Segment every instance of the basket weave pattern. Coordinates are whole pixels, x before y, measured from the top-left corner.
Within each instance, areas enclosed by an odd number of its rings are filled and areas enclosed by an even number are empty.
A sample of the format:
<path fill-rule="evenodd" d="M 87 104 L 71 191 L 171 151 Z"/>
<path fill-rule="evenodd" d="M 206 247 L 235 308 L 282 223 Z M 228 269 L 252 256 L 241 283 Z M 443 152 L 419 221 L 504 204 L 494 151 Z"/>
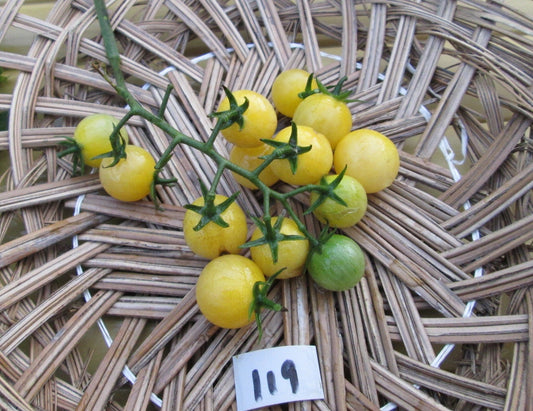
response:
<path fill-rule="evenodd" d="M 369 197 L 369 209 L 362 222 L 344 231 L 361 245 L 368 257 L 365 278 L 352 290 L 336 294 L 318 289 L 306 276 L 276 283 L 270 296 L 288 308 L 288 312 L 265 314 L 263 339 L 258 343 L 255 325 L 238 330 L 222 330 L 208 323 L 195 306 L 194 284 L 206 261 L 190 253 L 182 233 L 183 207 L 200 195 L 198 177 L 208 185 L 216 172 L 215 164 L 190 148 L 178 146 L 162 177 L 177 176 L 178 185 L 157 189 L 164 211 L 156 211 L 151 202 L 120 203 L 103 194 L 95 173 L 73 178 L 70 158 L 57 158 L 59 143 L 85 115 L 104 111 L 120 117 L 128 110 L 91 63 L 107 61 L 90 0 L 58 1 L 44 21 L 21 13 L 22 1 L 8 0 L 0 11 L 0 50 L 10 29 L 36 34 L 26 54 L 0 51 L 0 67 L 19 70 L 13 93 L 0 95 L 0 110 L 10 110 L 9 131 L 0 132 L 0 151 L 9 160 L 0 195 L 0 406 L 9 409 L 235 409 L 232 355 L 260 348 L 282 345 L 316 344 L 326 399 L 292 404 L 289 409 L 354 410 L 399 407 L 403 409 L 524 409 L 533 402 L 533 315 L 532 204 L 533 170 L 531 134 L 533 115 L 533 20 L 497 3 L 478 1 L 387 1 L 183 0 L 122 1 L 110 4 L 110 18 L 121 48 L 123 69 L 131 91 L 142 104 L 157 110 L 169 82 L 175 86 L 165 116 L 175 128 L 198 139 L 207 139 L 214 121 L 208 116 L 220 102 L 222 85 L 232 89 L 249 88 L 268 96 L 273 79 L 283 68 L 304 67 L 328 85 L 345 76 L 357 102 L 350 103 L 356 128 L 371 127 L 391 137 L 401 151 L 401 171 L 393 186 Z M 168 145 L 169 137 L 143 119 L 133 118 L 127 125 L 131 141 L 159 157 Z M 229 173 L 220 184 L 221 195 L 243 190 L 238 201 L 249 215 L 261 215 L 258 194 L 238 186 Z M 107 348 L 98 327 L 112 330 Z M 302 213 L 308 201 L 302 196 L 293 205 Z M 228 146 L 219 138 L 216 150 L 228 154 Z M 307 219 L 311 232 L 321 230 L 315 220 Z M 123 371 L 125 366 L 135 378 L 134 384 Z M 446 142 L 455 147 L 456 164 Z M 449 156 L 450 168 L 440 153 Z"/>

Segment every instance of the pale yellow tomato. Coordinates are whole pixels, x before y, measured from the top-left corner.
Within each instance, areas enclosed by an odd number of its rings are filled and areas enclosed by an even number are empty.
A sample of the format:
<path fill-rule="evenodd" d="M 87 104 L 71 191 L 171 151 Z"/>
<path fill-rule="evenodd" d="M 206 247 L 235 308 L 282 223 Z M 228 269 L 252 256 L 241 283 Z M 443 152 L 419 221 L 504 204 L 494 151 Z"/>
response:
<path fill-rule="evenodd" d="M 370 129 L 358 129 L 347 134 L 338 144 L 335 150 L 334 157 L 334 167 L 336 172 L 341 172 L 346 165 L 346 174 L 350 175 L 362 184 L 367 193 L 375 193 L 391 185 L 397 176 L 399 171 L 400 161 L 398 150 L 392 141 L 387 137 L 381 133 Z"/>
<path fill-rule="evenodd" d="M 100 164 L 99 173 L 99 178 L 103 188 L 112 197 L 122 201 L 128 202 L 140 200 L 147 196 L 150 192 L 154 174 L 155 161 L 152 155 L 147 151 L 141 147 L 131 145 L 127 145 L 125 149 L 126 157 L 122 159 L 112 167 L 113 158 L 104 158 Z"/>
<path fill-rule="evenodd" d="M 228 208 L 221 213 L 221 217 L 229 226 L 223 227 L 212 221 L 208 222 L 205 226 L 198 230 L 194 229 L 201 220 L 201 215 L 193 210 L 187 209 L 185 213 L 183 224 L 184 237 L 187 244 L 194 253 L 198 255 L 209 259 L 213 259 L 225 253 L 236 254 L 240 252 L 240 246 L 246 241 L 248 230 L 245 214 L 239 205 L 234 201 Z M 220 194 L 215 196 L 215 206 L 221 203 L 228 198 Z M 204 198 L 200 197 L 191 204 L 198 206 L 204 205 Z"/>
<path fill-rule="evenodd" d="M 76 127 L 74 133 L 74 139 L 80 148 L 83 162 L 90 167 L 98 168 L 103 160 L 99 158 L 95 159 L 95 157 L 113 150 L 109 138 L 115 126 L 120 121 L 108 114 L 103 114 L 99 113 L 90 115 L 81 120 Z M 125 128 L 121 128 L 120 135 L 124 140 L 127 145 L 128 142 L 128 135 Z"/>
<path fill-rule="evenodd" d="M 344 174 L 338 185 L 333 189 L 333 193 L 335 194 L 347 204 L 345 206 L 331 198 L 325 199 L 317 208 L 313 210 L 313 214 L 323 223 L 328 223 L 330 227 L 339 228 L 346 228 L 354 225 L 361 220 L 365 213 L 367 208 L 367 196 L 364 187 L 354 178 L 348 175 Z M 329 175 L 324 178 L 325 182 L 329 184 L 336 179 L 339 175 Z M 314 191 L 310 195 L 310 201 L 312 205 L 319 197 L 319 193 Z"/>
<path fill-rule="evenodd" d="M 262 244 L 258 246 L 254 246 L 250 248 L 251 256 L 252 260 L 259 266 L 267 277 L 272 276 L 281 269 L 286 268 L 276 277 L 279 279 L 285 279 L 295 277 L 302 274 L 306 259 L 309 252 L 309 241 L 306 239 L 298 239 L 296 240 L 285 240 L 278 242 L 278 258 L 275 263 L 271 251 L 269 244 Z M 292 219 L 284 218 L 281 225 L 280 233 L 286 235 L 291 235 L 304 236 Z M 252 234 L 251 241 L 261 238 L 263 235 L 260 229 L 256 228 Z M 278 217 L 272 217 L 272 226 L 276 223 Z"/>
<path fill-rule="evenodd" d="M 196 286 L 196 296 L 198 307 L 207 320 L 220 327 L 233 329 L 243 327 L 253 322 L 255 318 L 254 314 L 249 315 L 250 306 L 253 300 L 253 289 L 255 282 L 266 280 L 260 268 L 251 260 L 243 256 L 227 254 L 213 259 L 205 266 L 198 279 Z"/>
<path fill-rule="evenodd" d="M 277 126 L 277 115 L 273 106 L 266 97 L 254 91 L 244 89 L 231 92 L 239 105 L 243 104 L 247 98 L 249 105 L 243 115 L 243 124 L 242 129 L 236 122 L 227 128 L 223 129 L 221 133 L 228 141 L 238 146 L 245 147 L 254 147 L 262 145 L 261 139 L 270 139 L 275 133 Z M 218 108 L 218 112 L 227 111 L 230 107 L 230 103 L 227 95 L 221 102 Z"/>
<path fill-rule="evenodd" d="M 230 153 L 230 161 L 249 171 L 253 171 L 265 161 L 261 157 L 265 156 L 271 153 L 275 149 L 267 144 L 263 144 L 257 147 L 246 148 L 237 146 L 233 146 Z M 270 186 L 277 182 L 279 179 L 272 170 L 271 165 L 268 165 L 258 176 L 261 181 L 268 186 Z M 236 173 L 232 172 L 233 175 L 237 182 L 243 186 L 252 189 L 257 189 L 256 185 L 251 182 L 247 179 Z"/>
<path fill-rule="evenodd" d="M 282 114 L 289 117 L 292 117 L 297 107 L 303 100 L 298 94 L 305 91 L 307 82 L 310 75 L 311 74 L 302 69 L 295 68 L 282 71 L 275 79 L 272 86 L 272 98 L 275 108 Z M 311 89 L 316 89 L 318 86 L 316 80 L 313 78 L 311 85 Z"/>
<path fill-rule="evenodd" d="M 281 180 L 287 183 L 295 185 L 301 185 L 312 184 L 319 180 L 322 176 L 328 174 L 331 169 L 333 161 L 333 152 L 330 144 L 326 137 L 312 129 L 312 127 L 296 125 L 297 133 L 297 146 L 304 147 L 311 146 L 311 150 L 297 156 L 297 167 L 295 173 L 292 172 L 290 163 L 288 159 L 280 159 L 272 161 L 272 170 Z M 293 128 L 289 126 L 281 130 L 276 136 L 274 140 L 282 142 L 289 142 Z"/>
<path fill-rule="evenodd" d="M 338 142 L 352 129 L 352 115 L 346 103 L 337 99 L 333 96 L 321 93 L 307 96 L 298 106 L 293 116 L 293 120 L 296 124 L 309 126 L 326 136 L 334 150 Z"/>

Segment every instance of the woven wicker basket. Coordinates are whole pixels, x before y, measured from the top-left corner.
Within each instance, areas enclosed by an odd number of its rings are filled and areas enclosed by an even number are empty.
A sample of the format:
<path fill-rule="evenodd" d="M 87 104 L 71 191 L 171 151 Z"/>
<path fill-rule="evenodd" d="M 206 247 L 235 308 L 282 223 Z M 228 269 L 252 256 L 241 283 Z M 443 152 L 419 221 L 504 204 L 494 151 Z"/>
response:
<path fill-rule="evenodd" d="M 365 102 L 350 104 L 356 127 L 370 127 L 385 133 L 398 145 L 401 155 L 400 175 L 391 187 L 369 197 L 369 209 L 362 222 L 344 232 L 358 241 L 368 257 L 366 275 L 354 290 L 335 294 L 321 290 L 305 277 L 277 282 L 271 295 L 290 310 L 267 314 L 260 343 L 255 325 L 234 331 L 212 327 L 198 311 L 194 296 L 194 283 L 206 261 L 189 252 L 181 231 L 183 206 L 199 196 L 198 177 L 208 183 L 216 171 L 212 163 L 193 150 L 179 146 L 164 172 L 179 179 L 178 185 L 158 189 L 165 211 L 156 211 L 151 202 L 120 203 L 103 194 L 96 174 L 72 178 L 70 158 L 58 158 L 59 143 L 86 114 L 105 111 L 120 117 L 127 110 L 108 83 L 92 68 L 93 61 L 107 61 L 90 0 L 57 1 L 46 19 L 31 18 L 22 12 L 23 1 L 8 0 L 0 11 L 0 50 L 10 50 L 5 38 L 12 32 L 36 36 L 25 53 L 0 51 L 0 67 L 19 71 L 11 94 L 0 95 L 0 110 L 10 110 L 9 129 L 0 133 L 0 154 L 8 161 L 0 195 L 0 409 L 132 409 L 236 409 L 232 362 L 233 355 L 267 347 L 303 344 L 317 347 L 325 399 L 278 406 L 273 409 L 355 410 L 370 409 L 525 409 L 533 403 L 533 301 L 532 216 L 533 156 L 530 133 L 533 116 L 533 20 L 495 1 L 451 1 L 221 0 L 120 1 L 110 5 L 111 22 L 121 46 L 123 69 L 132 92 L 146 107 L 158 108 L 168 82 L 176 87 L 167 109 L 167 121 L 187 134 L 204 140 L 213 124 L 208 115 L 219 104 L 222 86 L 251 89 L 268 95 L 273 79 L 283 68 L 304 67 L 329 84 L 347 75 L 346 86 L 355 90 L 353 97 Z M 127 124 L 131 140 L 159 157 L 169 143 L 166 134 L 136 117 Z M 238 201 L 250 216 L 260 214 L 260 200 L 254 192 L 243 189 Z M 220 187 L 227 195 L 239 188 L 229 174 Z M 220 141 L 217 148 L 223 154 L 228 148 Z"/>

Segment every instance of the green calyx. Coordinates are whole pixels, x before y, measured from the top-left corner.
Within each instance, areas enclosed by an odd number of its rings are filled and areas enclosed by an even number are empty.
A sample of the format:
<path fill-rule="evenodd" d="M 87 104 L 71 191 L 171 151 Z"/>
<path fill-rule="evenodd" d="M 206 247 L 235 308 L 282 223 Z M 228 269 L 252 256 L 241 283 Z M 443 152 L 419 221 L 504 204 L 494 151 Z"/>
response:
<path fill-rule="evenodd" d="M 316 78 L 315 78 L 318 88 L 312 88 L 313 74 L 310 74 L 307 81 L 305 90 L 298 94 L 300 98 L 304 99 L 309 96 L 315 94 L 319 94 L 319 93 L 327 95 L 337 100 L 345 103 L 354 102 L 360 102 L 360 100 L 352 99 L 347 98 L 352 94 L 352 90 L 342 90 L 347 77 L 343 76 L 336 85 L 327 87 L 321 82 Z"/>
<path fill-rule="evenodd" d="M 274 224 L 272 224 L 272 219 L 270 215 L 265 215 L 262 221 L 256 217 L 251 217 L 258 228 L 262 232 L 262 237 L 252 241 L 250 241 L 242 245 L 242 248 L 248 248 L 268 244 L 271 252 L 273 262 L 276 263 L 278 260 L 278 252 L 279 242 L 284 241 L 305 239 L 305 237 L 298 235 L 289 235 L 281 233 L 281 230 L 284 216 L 283 212 L 276 220 Z"/>
<path fill-rule="evenodd" d="M 325 201 L 329 198 L 335 201 L 344 206 L 347 206 L 346 202 L 340 197 L 335 193 L 335 189 L 340 183 L 345 175 L 346 167 L 345 167 L 338 176 L 329 183 L 327 183 L 325 175 L 322 177 L 319 185 L 311 189 L 312 190 L 318 192 L 319 194 L 318 198 L 310 206 L 303 214 L 310 214 L 316 209 Z"/>
<path fill-rule="evenodd" d="M 291 122 L 291 134 L 288 142 L 283 142 L 267 139 L 261 140 L 265 143 L 275 148 L 273 152 L 266 159 L 288 159 L 292 173 L 295 174 L 298 166 L 298 156 L 311 150 L 312 146 L 298 146 L 297 141 L 297 125 L 293 122 Z"/>
<path fill-rule="evenodd" d="M 72 165 L 73 169 L 72 171 L 72 175 L 83 175 L 85 172 L 85 163 L 81 151 L 81 147 L 75 139 L 71 137 L 64 137 L 64 140 L 60 142 L 60 146 L 66 147 L 58 153 L 58 157 L 61 158 L 67 155 L 72 154 Z"/>
<path fill-rule="evenodd" d="M 112 150 L 106 153 L 101 154 L 92 158 L 94 159 L 113 158 L 113 161 L 105 167 L 114 167 L 121 159 L 125 159 L 127 157 L 126 152 L 126 148 L 127 144 L 125 140 L 120 133 L 121 126 L 123 125 L 119 124 L 118 125 L 114 125 L 114 129 L 111 134 L 109 138 L 111 144 Z"/>
<path fill-rule="evenodd" d="M 275 302 L 268 298 L 268 293 L 272 287 L 276 278 L 285 268 L 282 268 L 273 275 L 269 277 L 267 281 L 259 281 L 254 284 L 253 289 L 253 299 L 249 309 L 249 319 L 254 313 L 258 331 L 258 341 L 261 341 L 263 331 L 261 314 L 263 309 L 269 309 L 278 312 L 288 310 L 280 304 Z"/>
<path fill-rule="evenodd" d="M 193 228 L 196 232 L 200 230 L 210 222 L 212 222 L 224 228 L 229 226 L 227 222 L 222 219 L 222 214 L 236 199 L 240 192 L 236 192 L 221 203 L 217 205 L 215 202 L 216 195 L 212 190 L 208 190 L 204 184 L 200 182 L 201 189 L 205 203 L 201 206 L 189 204 L 184 207 L 201 215 L 201 218 L 197 225 Z"/>
<path fill-rule="evenodd" d="M 322 252 L 322 245 L 326 243 L 336 232 L 336 230 L 331 230 L 328 224 L 322 230 L 319 235 L 317 241 L 311 248 L 307 256 L 305 264 L 304 271 L 307 271 L 307 268 L 311 260 L 312 256 L 316 253 L 321 254 Z"/>
<path fill-rule="evenodd" d="M 212 113 L 210 116 L 211 117 L 217 118 L 217 126 L 218 130 L 222 130 L 227 128 L 234 124 L 238 124 L 241 129 L 244 125 L 244 119 L 243 115 L 249 106 L 249 102 L 246 98 L 243 104 L 239 105 L 230 90 L 225 87 L 223 87 L 225 93 L 228 99 L 230 105 L 229 109 L 224 111 Z"/>

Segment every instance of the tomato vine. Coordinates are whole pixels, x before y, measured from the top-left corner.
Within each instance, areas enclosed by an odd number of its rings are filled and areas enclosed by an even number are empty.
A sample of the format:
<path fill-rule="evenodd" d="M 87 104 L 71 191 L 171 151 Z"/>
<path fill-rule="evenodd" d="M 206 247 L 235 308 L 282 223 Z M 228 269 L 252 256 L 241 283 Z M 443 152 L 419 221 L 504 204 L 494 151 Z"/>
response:
<path fill-rule="evenodd" d="M 266 185 L 259 179 L 259 175 L 268 165 L 277 160 L 288 160 L 292 171 L 297 170 L 299 156 L 309 151 L 312 146 L 298 146 L 297 126 L 293 122 L 289 142 L 283 142 L 267 139 L 261 140 L 274 148 L 270 153 L 262 158 L 263 162 L 253 170 L 248 170 L 232 162 L 215 150 L 214 143 L 221 131 L 235 124 L 242 127 L 243 115 L 248 107 L 248 100 L 239 105 L 229 90 L 224 87 L 224 91 L 230 102 L 228 110 L 213 113 L 209 116 L 217 120 L 207 141 L 199 141 L 181 132 L 170 125 L 163 116 L 169 98 L 173 90 L 171 86 L 167 87 L 161 106 L 156 114 L 144 107 L 129 91 L 122 71 L 120 54 L 104 1 L 94 0 L 95 8 L 111 72 L 107 73 L 106 67 L 99 64 L 94 66 L 112 86 L 118 95 L 123 98 L 129 109 L 116 125 L 111 136 L 115 164 L 124 156 L 119 131 L 133 116 L 139 116 L 159 128 L 171 138 L 170 143 L 155 165 L 150 195 L 156 207 L 160 206 L 157 201 L 155 186 L 159 184 L 172 184 L 176 179 L 162 179 L 159 175 L 172 156 L 176 146 L 184 144 L 209 156 L 217 165 L 217 171 L 209 189 L 201 183 L 202 193 L 205 201 L 203 206 L 185 206 L 201 215 L 197 229 L 211 221 L 223 227 L 227 224 L 220 215 L 236 198 L 239 193 L 235 194 L 222 204 L 215 206 L 213 200 L 224 170 L 229 170 L 252 182 L 262 194 L 263 202 L 263 219 L 254 219 L 256 225 L 262 229 L 263 237 L 251 243 L 246 243 L 242 247 L 248 247 L 254 244 L 268 244 L 276 263 L 279 241 L 291 240 L 294 236 L 287 236 L 280 233 L 281 224 L 271 224 L 271 202 L 276 201 L 280 203 L 301 232 L 309 241 L 311 248 L 319 248 L 324 237 L 317 238 L 309 232 L 302 220 L 293 208 L 289 200 L 304 192 L 315 192 L 319 194 L 317 202 L 306 213 L 310 212 L 327 198 L 343 203 L 333 191 L 343 176 L 328 183 L 323 178 L 319 183 L 302 185 L 285 192 L 278 191 Z M 275 277 L 274 275 L 264 284 L 258 284 L 254 293 L 257 302 L 250 309 L 255 312 L 259 319 L 259 312 L 265 304 L 263 300 Z M 320 90 L 314 91 L 307 87 L 307 93 L 322 92 L 345 99 L 348 94 L 340 92 L 344 78 L 331 91 L 318 82 Z M 281 307 L 266 305 L 281 311 Z M 259 331 L 262 325 L 258 322 Z M 308 84 L 313 80 L 310 76 Z"/>

